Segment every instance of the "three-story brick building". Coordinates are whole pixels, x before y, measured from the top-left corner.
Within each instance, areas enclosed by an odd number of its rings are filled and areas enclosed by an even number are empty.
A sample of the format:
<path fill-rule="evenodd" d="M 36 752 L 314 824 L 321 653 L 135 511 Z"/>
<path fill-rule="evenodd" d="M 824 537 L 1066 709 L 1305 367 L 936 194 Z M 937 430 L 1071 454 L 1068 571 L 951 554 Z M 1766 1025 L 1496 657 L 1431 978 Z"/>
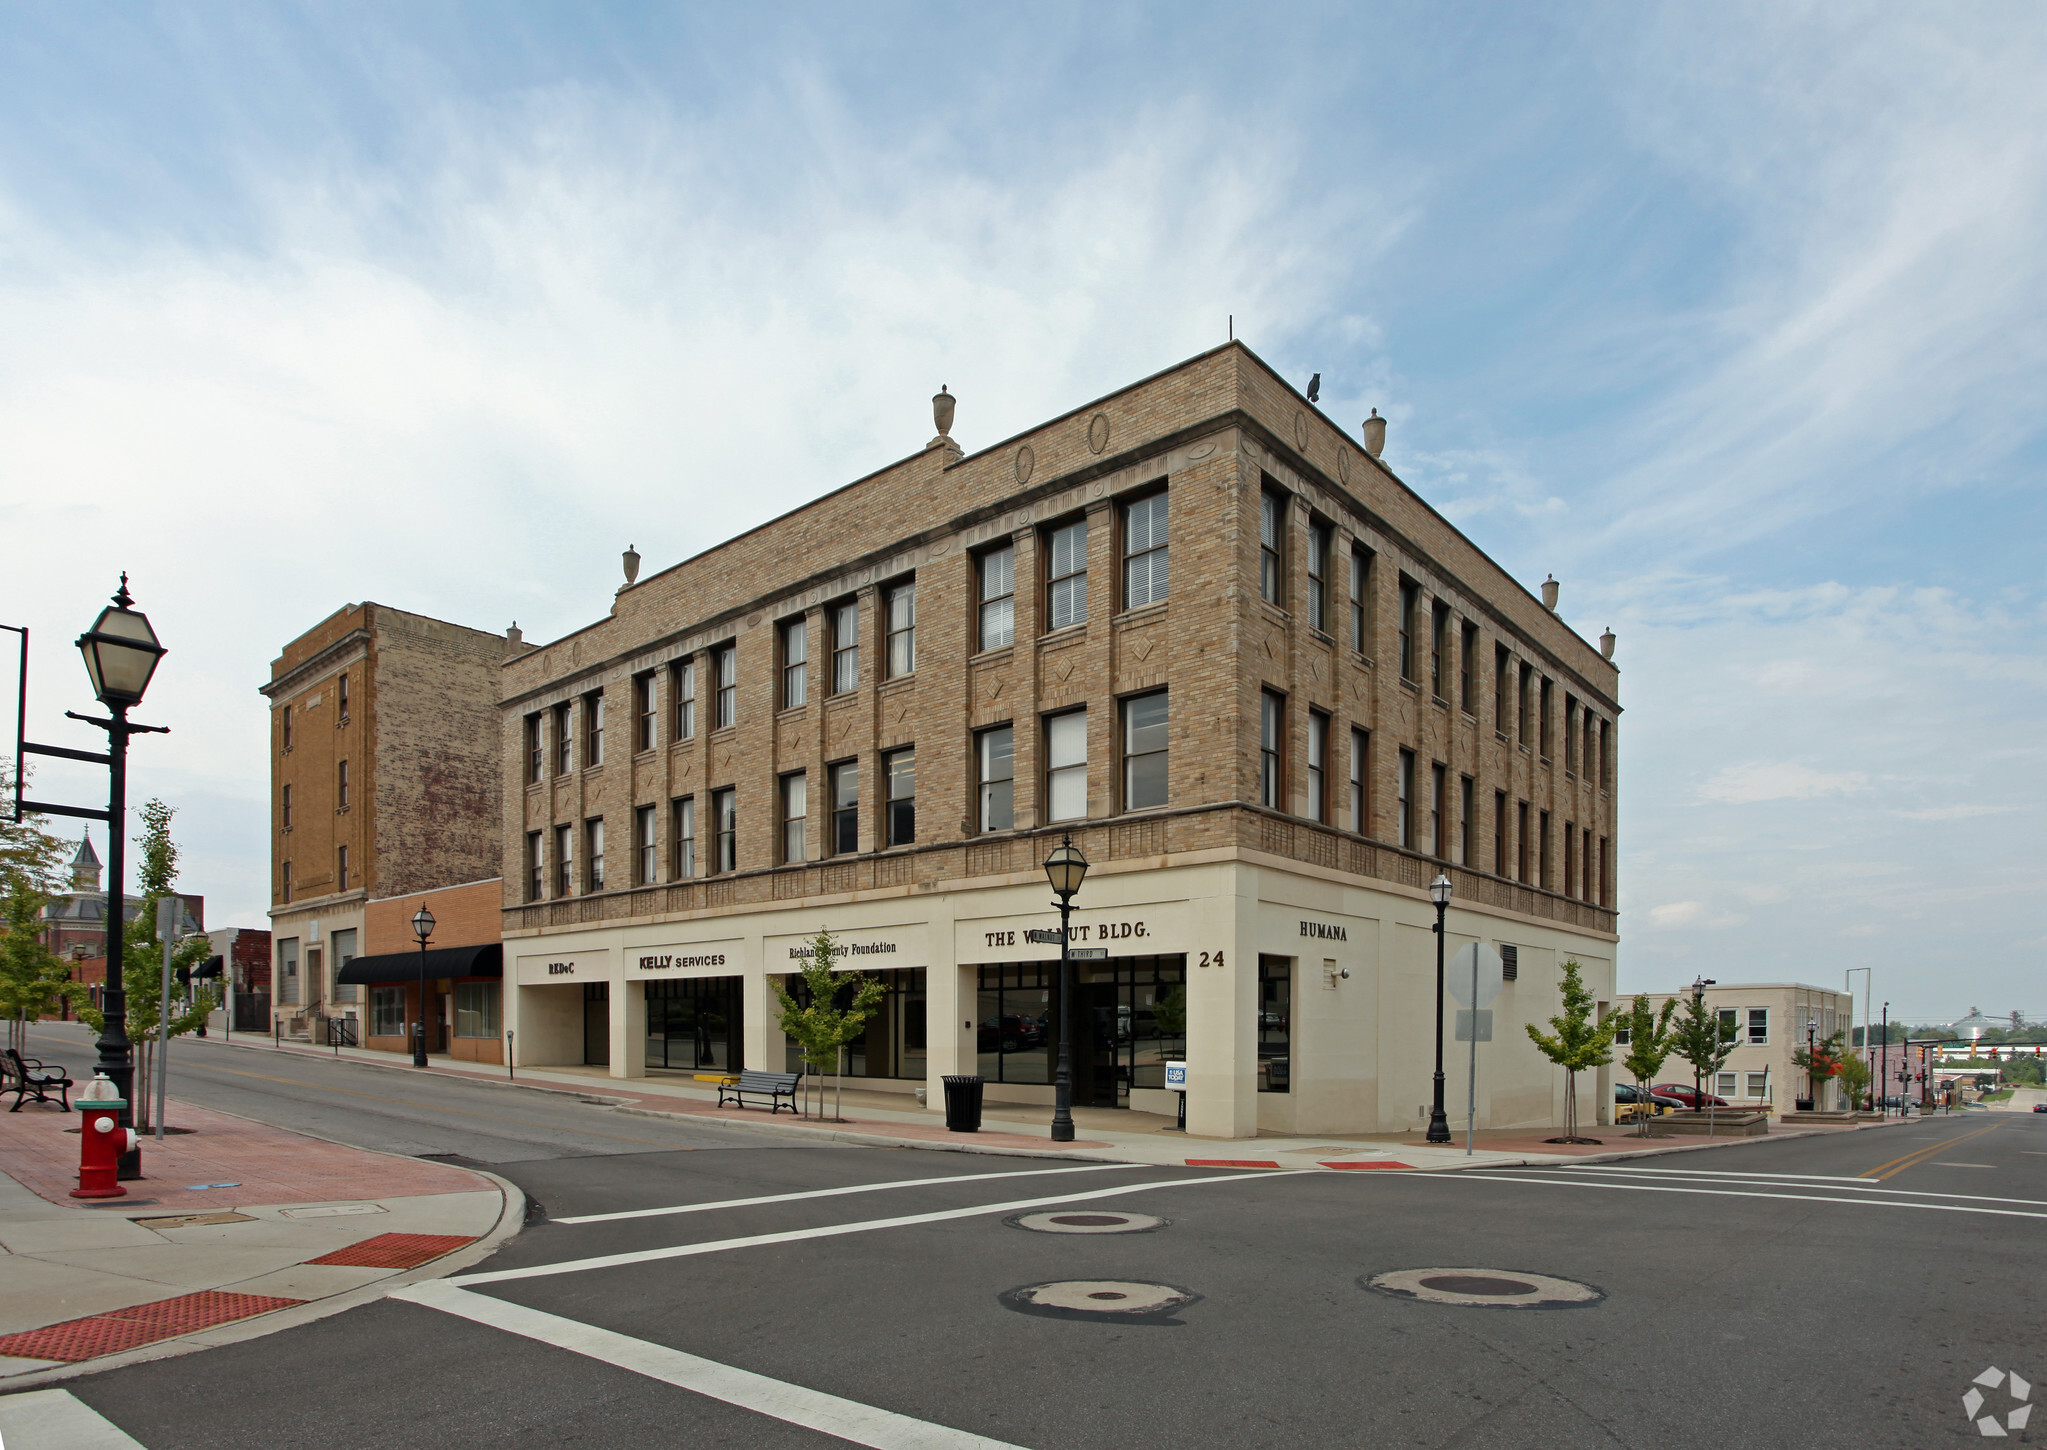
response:
<path fill-rule="evenodd" d="M 793 970 L 824 927 L 889 991 L 851 1064 L 868 1086 L 909 1088 L 978 1070 L 995 1100 L 1050 1102 L 1059 954 L 1029 936 L 1057 925 L 1042 860 L 1068 831 L 1093 865 L 1076 903 L 1074 942 L 1110 953 L 1075 967 L 1075 1102 L 1171 1111 L 1163 1063 L 1189 1063 L 1188 1128 L 1198 1135 L 1412 1128 L 1429 1097 L 1435 1003 L 1432 877 L 1451 878 L 1450 948 L 1478 939 L 1516 946 L 1519 972 L 1498 1001 L 1498 1040 L 1480 1050 L 1479 1122 L 1497 1127 L 1555 1122 L 1563 1085 L 1519 1029 L 1556 1011 L 1561 962 L 1576 957 L 1601 1001 L 1613 996 L 1616 668 L 1402 484 L 1379 458 L 1383 420 L 1352 440 L 1240 344 L 1229 344 L 970 456 L 950 440 L 951 397 L 935 399 L 940 433 L 924 450 L 670 569 L 626 583 L 605 620 L 507 660 L 503 687 L 506 1012 L 521 1063 L 607 1062 L 613 1076 L 789 1062 L 767 981 Z"/>

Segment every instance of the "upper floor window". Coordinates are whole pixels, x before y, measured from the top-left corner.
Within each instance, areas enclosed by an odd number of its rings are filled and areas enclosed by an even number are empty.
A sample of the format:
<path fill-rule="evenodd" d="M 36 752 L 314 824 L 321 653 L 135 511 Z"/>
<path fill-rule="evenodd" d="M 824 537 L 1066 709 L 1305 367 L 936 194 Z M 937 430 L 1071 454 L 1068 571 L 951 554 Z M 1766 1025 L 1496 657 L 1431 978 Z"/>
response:
<path fill-rule="evenodd" d="M 976 737 L 976 756 L 980 831 L 987 832 L 1013 829 L 1014 824 L 1014 747 L 1012 726 L 1004 725 L 979 732 Z"/>
<path fill-rule="evenodd" d="M 554 844 L 555 896 L 559 898 L 571 895 L 573 888 L 573 827 L 564 823 L 556 827 Z"/>
<path fill-rule="evenodd" d="M 1260 531 L 1260 597 L 1266 601 L 1283 607 L 1283 555 L 1286 496 L 1278 491 L 1268 488 L 1261 491 Z"/>
<path fill-rule="evenodd" d="M 784 774 L 780 780 L 780 813 L 781 819 L 780 858 L 783 863 L 799 863 L 807 860 L 807 777 L 803 771 Z"/>
<path fill-rule="evenodd" d="M 1399 636 L 1400 668 L 1401 678 L 1418 683 L 1417 664 L 1417 633 L 1418 629 L 1419 587 L 1414 581 L 1402 577 L 1399 586 Z"/>
<path fill-rule="evenodd" d="M 858 849 L 859 807 L 859 765 L 856 760 L 829 766 L 829 786 L 831 794 L 830 823 L 826 840 L 826 853 L 836 855 L 855 853 Z"/>
<path fill-rule="evenodd" d="M 1082 519 L 1053 528 L 1047 535 L 1048 630 L 1057 630 L 1086 621 L 1087 614 L 1087 523 Z"/>
<path fill-rule="evenodd" d="M 290 831 L 293 827 L 293 812 L 292 787 L 289 783 L 281 786 L 281 824 L 284 831 Z"/>
<path fill-rule="evenodd" d="M 1351 646 L 1361 654 L 1370 655 L 1372 615 L 1372 552 L 1361 547 L 1354 547 L 1350 558 L 1350 602 Z"/>
<path fill-rule="evenodd" d="M 807 700 L 807 620 L 801 617 L 786 622 L 780 627 L 781 675 L 781 704 L 783 708 L 792 708 L 804 705 Z"/>
<path fill-rule="evenodd" d="M 527 764 L 526 777 L 528 783 L 537 783 L 545 777 L 545 758 L 543 736 L 543 718 L 541 714 L 535 713 L 524 717 L 524 738 Z"/>
<path fill-rule="evenodd" d="M 281 889 L 280 898 L 282 902 L 289 903 L 292 899 L 292 863 L 289 859 L 281 863 Z"/>
<path fill-rule="evenodd" d="M 524 899 L 529 902 L 541 900 L 544 893 L 543 833 L 538 831 L 527 832 L 525 839 L 525 890 Z"/>
<path fill-rule="evenodd" d="M 1167 691 L 1157 691 L 1123 701 L 1124 810 L 1137 810 L 1168 805 L 1169 779 L 1169 699 Z"/>
<path fill-rule="evenodd" d="M 344 760 L 337 762 L 337 808 L 344 811 L 350 808 L 349 761 Z"/>
<path fill-rule="evenodd" d="M 912 580 L 892 586 L 885 591 L 887 672 L 889 678 L 898 678 L 913 674 L 916 668 L 916 583 Z"/>
<path fill-rule="evenodd" d="M 1260 747 L 1260 804 L 1271 809 L 1283 809 L 1284 782 L 1285 698 L 1271 689 L 1261 692 Z"/>
<path fill-rule="evenodd" d="M 1753 1045 L 1767 1045 L 1769 1041 L 1769 1008 L 1752 1008 L 1747 1010 L 1748 1040 Z"/>
<path fill-rule="evenodd" d="M 1564 767 L 1567 774 L 1576 774 L 1578 764 L 1577 741 L 1578 707 L 1575 696 L 1566 692 L 1563 721 L 1563 737 Z"/>
<path fill-rule="evenodd" d="M 279 710 L 282 749 L 288 753 L 293 747 L 293 710 L 291 705 L 285 704 Z"/>
<path fill-rule="evenodd" d="M 1476 716 L 1478 702 L 1478 689 L 1476 681 L 1477 661 L 1479 650 L 1479 632 L 1476 625 L 1467 621 L 1462 626 L 1459 658 L 1460 690 L 1460 705 L 1463 711 Z"/>
<path fill-rule="evenodd" d="M 913 845 L 915 837 L 916 768 L 914 747 L 887 752 L 882 758 L 885 786 L 884 833 L 886 846 Z"/>
<path fill-rule="evenodd" d="M 1370 835 L 1369 750 L 1369 731 L 1354 727 L 1351 732 L 1351 745 L 1349 769 L 1350 830 L 1362 835 Z"/>
<path fill-rule="evenodd" d="M 696 876 L 696 840 L 695 801 L 693 795 L 675 799 L 671 803 L 671 833 L 670 856 L 671 879 L 688 879 Z"/>
<path fill-rule="evenodd" d="M 694 660 L 684 660 L 671 667 L 671 682 L 675 703 L 674 739 L 681 740 L 693 738 L 696 731 L 696 669 Z"/>
<path fill-rule="evenodd" d="M 831 689 L 834 694 L 847 693 L 858 689 L 860 670 L 859 622 L 860 613 L 857 599 L 833 606 L 830 611 L 832 635 L 832 670 Z"/>
<path fill-rule="evenodd" d="M 979 583 L 978 648 L 983 651 L 1011 646 L 1014 636 L 1014 545 L 1005 545 L 983 552 L 977 560 Z"/>
<path fill-rule="evenodd" d="M 604 821 L 600 816 L 585 821 L 585 890 L 591 894 L 604 890 Z"/>
<path fill-rule="evenodd" d="M 1398 822 L 1398 842 L 1404 849 L 1415 849 L 1415 755 L 1411 750 L 1403 749 L 1399 752 L 1397 784 Z"/>
<path fill-rule="evenodd" d="M 1447 860 L 1449 844 L 1447 829 L 1447 766 L 1435 762 L 1431 767 L 1427 852 L 1433 855 Z"/>
<path fill-rule="evenodd" d="M 1130 503 L 1124 510 L 1124 608 L 1135 608 L 1168 598 L 1168 503 L 1166 493 L 1160 492 Z"/>
<path fill-rule="evenodd" d="M 584 741 L 584 764 L 586 768 L 601 765 L 603 760 L 604 698 L 602 691 L 585 694 L 583 703 Z"/>
<path fill-rule="evenodd" d="M 1610 787 L 1612 771 L 1612 761 L 1610 745 L 1609 722 L 1602 719 L 1599 724 L 1598 733 L 1599 746 L 1598 753 L 1598 785 L 1604 791 Z"/>
<path fill-rule="evenodd" d="M 1533 668 L 1525 662 L 1520 665 L 1517 692 L 1517 724 L 1518 743 L 1525 746 L 1532 744 L 1533 724 Z"/>
<path fill-rule="evenodd" d="M 1546 760 L 1553 755 L 1553 681 L 1545 677 L 1541 681 L 1539 695 L 1538 735 L 1540 756 Z"/>
<path fill-rule="evenodd" d="M 728 644 L 713 651 L 714 689 L 714 729 L 730 728 L 736 721 L 738 688 L 736 646 Z"/>
<path fill-rule="evenodd" d="M 571 725 L 571 706 L 565 702 L 554 707 L 552 713 L 553 738 L 555 754 L 555 771 L 557 775 L 569 773 L 573 766 L 573 739 Z"/>
<path fill-rule="evenodd" d="M 336 692 L 337 700 L 338 724 L 347 724 L 350 718 L 350 677 L 346 672 L 338 675 Z"/>
<path fill-rule="evenodd" d="M 657 742 L 658 725 L 655 676 L 651 671 L 634 676 L 635 736 L 635 751 L 653 750 Z"/>
<path fill-rule="evenodd" d="M 1047 820 L 1056 821 L 1085 818 L 1087 811 L 1087 717 L 1084 709 L 1053 716 L 1046 721 L 1046 740 Z"/>
<path fill-rule="evenodd" d="M 635 811 L 635 854 L 636 884 L 641 885 L 653 884 L 659 880 L 659 863 L 656 808 L 651 804 L 637 807 Z"/>
<path fill-rule="evenodd" d="M 1511 689 L 1511 657 L 1505 646 L 1496 646 L 1495 657 L 1495 731 L 1502 736 L 1508 733 Z"/>
<path fill-rule="evenodd" d="M 736 870 L 736 787 L 713 791 L 711 798 L 714 838 L 713 873 L 724 873 Z"/>
<path fill-rule="evenodd" d="M 349 848 L 346 844 L 337 846 L 337 891 L 345 891 L 349 889 L 350 875 Z"/>
<path fill-rule="evenodd" d="M 1432 604 L 1431 627 L 1431 692 L 1436 699 L 1448 701 L 1448 661 L 1450 610 L 1441 600 Z"/>
<path fill-rule="evenodd" d="M 1327 762 L 1329 736 L 1329 716 L 1321 711 L 1310 709 L 1308 717 L 1308 733 L 1307 780 L 1309 796 L 1307 814 L 1310 819 L 1319 823 L 1328 823 Z"/>
<path fill-rule="evenodd" d="M 1329 576 L 1333 530 L 1329 524 L 1320 520 L 1311 520 L 1309 531 L 1307 567 L 1308 585 L 1308 613 L 1310 627 L 1327 632 L 1329 628 Z"/>

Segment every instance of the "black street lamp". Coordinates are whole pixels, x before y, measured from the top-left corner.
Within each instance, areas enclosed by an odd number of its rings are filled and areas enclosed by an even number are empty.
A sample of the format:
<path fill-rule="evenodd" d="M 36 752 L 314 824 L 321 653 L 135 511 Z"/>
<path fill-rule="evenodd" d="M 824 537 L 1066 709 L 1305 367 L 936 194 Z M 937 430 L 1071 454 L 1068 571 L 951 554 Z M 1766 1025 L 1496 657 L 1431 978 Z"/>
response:
<path fill-rule="evenodd" d="M 1879 1084 L 1879 1116 L 1881 1121 L 1887 1119 L 1888 1045 L 1888 1002 L 1883 1003 L 1882 1042 L 1877 1080 Z"/>
<path fill-rule="evenodd" d="M 425 1034 L 427 1014 L 427 945 L 435 926 L 435 918 L 423 904 L 410 922 L 420 945 L 419 998 L 419 1015 L 416 1025 L 413 1066 L 423 1068 L 429 1066 Z"/>
<path fill-rule="evenodd" d="M 1816 1019 L 1809 1018 L 1807 1023 L 1808 1035 L 1808 1101 L 1811 1110 L 1818 1111 L 1820 1106 L 1817 1095 L 1816 1034 L 1818 1023 Z"/>
<path fill-rule="evenodd" d="M 1072 897 L 1078 892 L 1090 865 L 1084 856 L 1072 843 L 1068 832 L 1044 863 L 1060 914 L 1060 1016 L 1055 1085 L 1055 1103 L 1050 1135 L 1052 1142 L 1071 1142 L 1076 1135 L 1071 1114 L 1071 1075 L 1070 1052 L 1071 1022 L 1070 936 L 1068 928 Z"/>
<path fill-rule="evenodd" d="M 1451 1139 L 1445 1108 L 1444 1048 L 1443 1044 L 1445 980 L 1445 915 L 1453 893 L 1453 884 L 1446 873 L 1439 873 L 1428 889 L 1436 912 L 1434 930 L 1437 938 L 1435 1059 L 1431 1116 L 1426 1136 L 1428 1143 L 1449 1143 Z"/>
<path fill-rule="evenodd" d="M 1695 1015 L 1703 1009 L 1703 1000 L 1706 988 L 1717 984 L 1714 979 L 1705 979 L 1701 976 L 1696 978 L 1692 987 Z M 1697 1113 L 1703 1110 L 1703 1074 L 1698 1064 L 1694 1062 L 1694 1094 L 1693 1111 Z"/>

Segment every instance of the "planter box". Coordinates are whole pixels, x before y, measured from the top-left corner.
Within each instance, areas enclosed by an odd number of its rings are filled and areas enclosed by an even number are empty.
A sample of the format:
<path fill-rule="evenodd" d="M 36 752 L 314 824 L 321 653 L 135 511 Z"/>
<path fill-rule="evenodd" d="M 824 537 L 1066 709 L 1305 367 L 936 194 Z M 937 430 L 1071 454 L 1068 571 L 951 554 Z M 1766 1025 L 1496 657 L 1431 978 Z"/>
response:
<path fill-rule="evenodd" d="M 1728 1109 L 1710 1113 L 1674 1112 L 1653 1120 L 1652 1137 L 1736 1137 L 1759 1136 L 1768 1133 L 1768 1114 Z"/>
<path fill-rule="evenodd" d="M 1801 1124 L 1828 1125 L 1852 1125 L 1863 1120 L 1863 1116 L 1851 1111 L 1797 1111 L 1783 1116 L 1786 1125 Z M 1869 1120 L 1874 1120 L 1874 1115 L 1868 1115 Z"/>

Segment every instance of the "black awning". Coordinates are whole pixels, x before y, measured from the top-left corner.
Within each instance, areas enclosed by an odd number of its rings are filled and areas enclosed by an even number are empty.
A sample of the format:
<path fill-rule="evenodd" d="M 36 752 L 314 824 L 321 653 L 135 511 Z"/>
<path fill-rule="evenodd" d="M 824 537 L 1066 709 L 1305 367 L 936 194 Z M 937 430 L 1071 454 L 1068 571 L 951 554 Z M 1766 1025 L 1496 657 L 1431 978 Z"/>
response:
<path fill-rule="evenodd" d="M 223 975 L 223 956 L 215 955 L 206 959 L 192 974 L 194 978 L 199 979 L 218 977 Z"/>
<path fill-rule="evenodd" d="M 417 951 L 357 957 L 348 962 L 337 975 L 336 983 L 361 985 L 417 982 L 422 973 L 429 979 L 476 977 L 502 978 L 503 974 L 502 944 L 492 943 L 487 945 L 429 949 L 423 954 Z"/>

